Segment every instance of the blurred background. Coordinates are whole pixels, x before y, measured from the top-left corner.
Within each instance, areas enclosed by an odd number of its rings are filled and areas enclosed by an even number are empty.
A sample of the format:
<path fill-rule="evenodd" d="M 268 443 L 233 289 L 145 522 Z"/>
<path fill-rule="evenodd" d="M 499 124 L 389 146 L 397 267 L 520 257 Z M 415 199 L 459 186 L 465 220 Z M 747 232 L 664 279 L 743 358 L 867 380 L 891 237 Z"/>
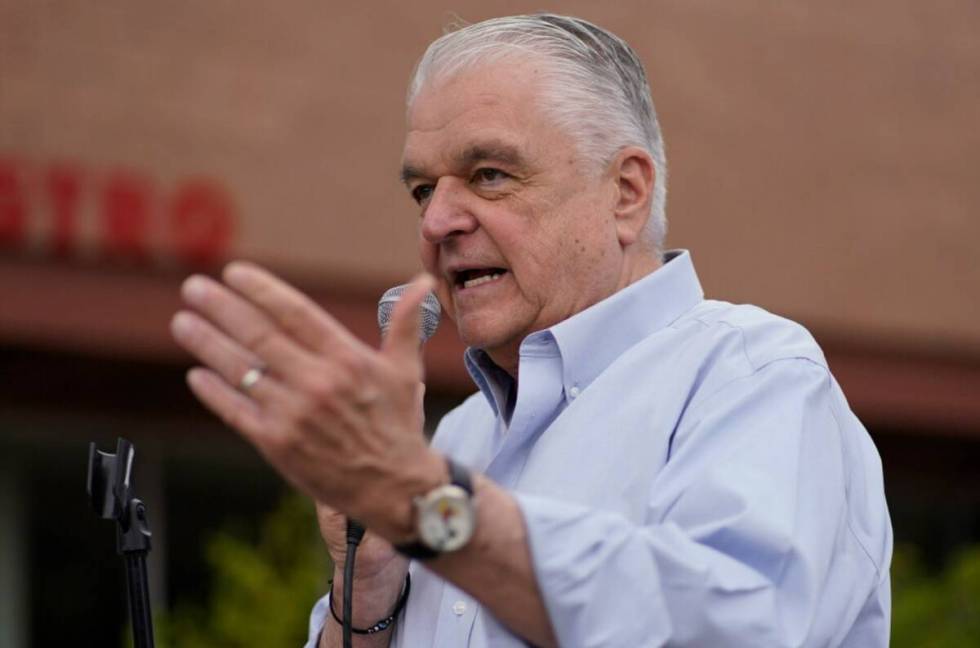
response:
<path fill-rule="evenodd" d="M 295 497 L 249 448 L 197 406 L 182 382 L 189 360 L 170 339 L 167 329 L 181 279 L 193 270 L 214 273 L 231 257 L 257 260 L 294 281 L 367 341 L 376 341 L 375 310 L 379 293 L 416 272 L 416 210 L 397 179 L 403 132 L 405 86 L 415 59 L 456 15 L 468 21 L 541 9 L 576 14 L 612 30 L 632 44 L 645 63 L 668 146 L 670 246 L 690 248 L 709 297 L 758 305 L 806 324 L 822 344 L 838 381 L 880 448 L 896 539 L 894 645 L 980 645 L 980 275 L 980 4 L 971 1 L 859 0 L 854 2 L 679 0 L 544 3 L 417 0 L 411 3 L 37 1 L 0 0 L 0 647 L 123 644 L 126 628 L 124 585 L 112 526 L 89 511 L 84 484 L 89 440 L 113 451 L 117 435 L 136 442 L 136 489 L 148 505 L 154 541 L 149 570 L 161 642 L 179 646 L 299 645 L 309 608 L 329 576 L 308 505 Z M 472 390 L 452 327 L 444 326 L 427 348 L 430 423 Z"/>

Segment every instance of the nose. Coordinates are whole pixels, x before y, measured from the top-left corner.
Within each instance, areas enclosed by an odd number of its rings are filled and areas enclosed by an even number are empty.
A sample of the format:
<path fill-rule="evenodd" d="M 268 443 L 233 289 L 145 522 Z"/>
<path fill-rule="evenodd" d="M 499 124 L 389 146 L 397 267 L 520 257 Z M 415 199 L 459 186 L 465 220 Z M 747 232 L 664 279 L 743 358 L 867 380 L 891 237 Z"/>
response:
<path fill-rule="evenodd" d="M 423 238 L 430 243 L 438 245 L 455 236 L 470 233 L 477 229 L 478 223 L 469 207 L 466 188 L 459 180 L 450 176 L 445 176 L 438 180 L 426 205 L 422 217 L 421 229 Z"/>

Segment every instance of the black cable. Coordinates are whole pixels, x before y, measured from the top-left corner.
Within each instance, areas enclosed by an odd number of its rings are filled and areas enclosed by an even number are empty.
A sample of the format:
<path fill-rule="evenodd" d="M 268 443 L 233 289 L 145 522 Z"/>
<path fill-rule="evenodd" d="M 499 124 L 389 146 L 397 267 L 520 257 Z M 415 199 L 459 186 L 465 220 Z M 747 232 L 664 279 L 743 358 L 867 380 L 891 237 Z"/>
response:
<path fill-rule="evenodd" d="M 348 518 L 347 523 L 347 545 L 344 574 L 343 601 L 343 648 L 352 648 L 352 608 L 354 565 L 356 556 L 356 551 L 365 531 L 364 527 L 355 520 Z"/>

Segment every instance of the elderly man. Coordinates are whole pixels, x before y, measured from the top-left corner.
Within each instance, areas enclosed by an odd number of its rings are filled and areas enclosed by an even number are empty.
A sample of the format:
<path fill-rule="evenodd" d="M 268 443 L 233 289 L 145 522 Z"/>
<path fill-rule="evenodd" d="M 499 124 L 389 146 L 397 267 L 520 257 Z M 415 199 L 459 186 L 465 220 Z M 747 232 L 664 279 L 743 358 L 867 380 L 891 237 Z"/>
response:
<path fill-rule="evenodd" d="M 489 20 L 448 34 L 429 46 L 410 86 L 402 178 L 419 208 L 421 257 L 428 274 L 414 281 L 400 303 L 380 351 L 366 347 L 306 298 L 254 265 L 233 262 L 224 272 L 224 284 L 193 276 L 182 289 L 189 308 L 173 318 L 174 336 L 206 365 L 187 376 L 194 394 L 253 443 L 284 476 L 318 502 L 323 535 L 338 566 L 334 589 L 339 599 L 346 514 L 369 528 L 354 569 L 353 624 L 359 646 L 733 646 L 887 646 L 891 536 L 879 458 L 868 435 L 850 410 L 817 345 L 802 327 L 753 307 L 704 299 L 688 252 L 662 252 L 666 177 L 663 145 L 642 66 L 623 40 L 585 21 L 547 14 Z M 464 360 L 480 390 L 442 420 L 430 447 L 423 439 L 420 404 L 417 305 L 432 287 L 469 348 Z M 326 597 L 312 612 L 310 645 L 340 646 L 339 606 Z"/>

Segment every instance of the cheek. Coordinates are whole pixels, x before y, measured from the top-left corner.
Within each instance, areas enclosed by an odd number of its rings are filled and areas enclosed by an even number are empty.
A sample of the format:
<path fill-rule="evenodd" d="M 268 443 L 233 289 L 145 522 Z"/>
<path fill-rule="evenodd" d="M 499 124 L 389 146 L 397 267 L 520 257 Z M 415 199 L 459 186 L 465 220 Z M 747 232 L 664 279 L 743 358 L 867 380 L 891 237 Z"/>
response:
<path fill-rule="evenodd" d="M 420 259 L 424 269 L 436 279 L 436 286 L 434 290 L 442 308 L 444 314 L 455 320 L 455 316 L 451 296 L 451 288 L 443 276 L 439 269 L 438 262 L 438 247 L 428 242 L 420 235 L 419 242 L 419 251 Z"/>
<path fill-rule="evenodd" d="M 420 231 L 418 242 L 420 259 L 425 270 L 438 277 L 438 249 L 424 238 Z"/>
<path fill-rule="evenodd" d="M 442 314 L 448 317 L 455 322 L 456 320 L 455 311 L 449 284 L 440 278 L 434 290 L 434 291 L 442 309 Z"/>
<path fill-rule="evenodd" d="M 550 234 L 560 243 L 551 247 L 550 267 L 559 269 L 558 276 L 563 288 L 580 292 L 596 282 L 603 282 L 608 276 L 617 274 L 615 266 L 616 258 L 613 252 L 617 241 L 614 230 L 610 224 L 592 216 L 588 216 L 572 222 L 566 222 L 561 230 Z M 588 209 L 583 209 L 583 213 L 589 214 Z"/>

